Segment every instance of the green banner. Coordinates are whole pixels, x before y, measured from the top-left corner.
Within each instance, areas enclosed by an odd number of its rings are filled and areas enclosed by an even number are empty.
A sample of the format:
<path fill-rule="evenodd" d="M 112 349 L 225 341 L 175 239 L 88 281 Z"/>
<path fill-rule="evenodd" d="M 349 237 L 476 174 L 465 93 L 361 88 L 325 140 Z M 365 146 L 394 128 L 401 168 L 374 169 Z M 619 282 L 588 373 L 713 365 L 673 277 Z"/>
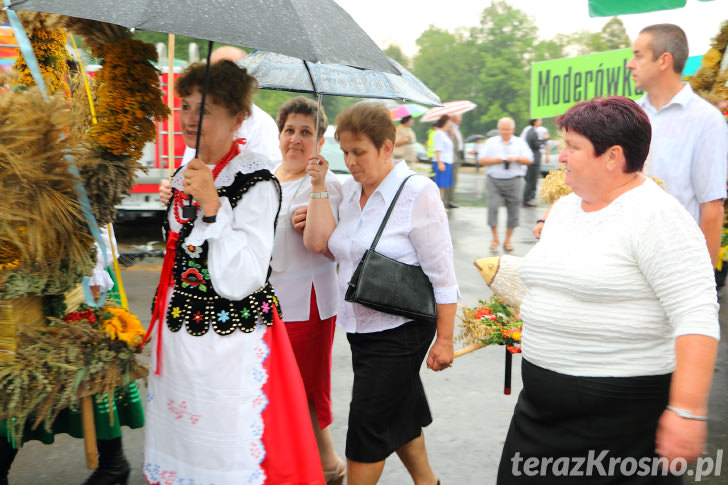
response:
<path fill-rule="evenodd" d="M 686 6 L 686 0 L 589 0 L 589 13 L 591 17 L 606 16 L 612 16 L 626 14 L 640 13 L 679 8 Z"/>
<path fill-rule="evenodd" d="M 534 63 L 532 67 L 531 96 L 531 118 L 553 117 L 562 114 L 575 104 L 599 96 L 621 95 L 634 99 L 640 98 L 644 93 L 635 89 L 630 70 L 625 67 L 632 55 L 631 47 L 594 54 Z"/>

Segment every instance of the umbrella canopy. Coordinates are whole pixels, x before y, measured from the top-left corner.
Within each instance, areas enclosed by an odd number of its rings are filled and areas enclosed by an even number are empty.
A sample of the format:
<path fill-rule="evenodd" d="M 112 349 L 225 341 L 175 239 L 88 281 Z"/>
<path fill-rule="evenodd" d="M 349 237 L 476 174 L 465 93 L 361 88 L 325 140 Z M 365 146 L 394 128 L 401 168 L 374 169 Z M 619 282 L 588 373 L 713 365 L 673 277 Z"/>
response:
<path fill-rule="evenodd" d="M 467 137 L 465 140 L 466 143 L 475 142 L 490 137 L 485 135 L 479 134 L 475 134 Z"/>
<path fill-rule="evenodd" d="M 399 105 L 396 109 L 392 111 L 392 119 L 397 120 L 403 118 L 407 116 L 416 117 L 423 115 L 428 109 L 420 105 L 411 103 L 407 103 L 405 104 Z"/>
<path fill-rule="evenodd" d="M 440 105 L 440 100 L 430 89 L 394 60 L 388 59 L 392 69 L 402 74 L 398 75 L 378 70 L 362 69 L 339 64 L 320 64 L 272 52 L 254 51 L 239 62 L 258 80 L 260 88 L 329 95 L 369 98 L 380 98 L 404 100 L 431 105 Z"/>
<path fill-rule="evenodd" d="M 272 51 L 314 62 L 331 63 L 375 69 L 394 74 L 399 73 L 378 46 L 341 7 L 332 0 L 177 0 L 173 2 L 166 0 L 95 0 L 90 2 L 77 0 L 17 0 L 10 5 L 11 9 L 47 12 L 121 25 L 128 28 L 177 34 L 228 44 Z"/>
<path fill-rule="evenodd" d="M 435 121 L 444 115 L 450 115 L 461 114 L 475 109 L 477 105 L 471 101 L 463 100 L 458 101 L 446 102 L 441 106 L 436 108 L 432 108 L 423 115 L 422 121 Z"/>

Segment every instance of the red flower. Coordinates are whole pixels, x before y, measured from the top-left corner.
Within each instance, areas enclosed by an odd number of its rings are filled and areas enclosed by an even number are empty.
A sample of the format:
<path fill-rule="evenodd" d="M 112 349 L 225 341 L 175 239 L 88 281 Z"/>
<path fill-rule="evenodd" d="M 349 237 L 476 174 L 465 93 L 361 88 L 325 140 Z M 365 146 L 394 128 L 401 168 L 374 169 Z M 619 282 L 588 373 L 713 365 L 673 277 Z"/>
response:
<path fill-rule="evenodd" d="M 487 318 L 493 321 L 497 320 L 497 317 L 492 313 L 491 309 L 486 307 L 487 308 L 481 308 L 477 310 L 476 314 L 476 318 L 480 320 L 484 319 L 482 318 Z"/>
<path fill-rule="evenodd" d="M 203 280 L 203 276 L 198 270 L 194 268 L 190 268 L 182 274 L 182 281 L 192 286 L 198 286 Z"/>

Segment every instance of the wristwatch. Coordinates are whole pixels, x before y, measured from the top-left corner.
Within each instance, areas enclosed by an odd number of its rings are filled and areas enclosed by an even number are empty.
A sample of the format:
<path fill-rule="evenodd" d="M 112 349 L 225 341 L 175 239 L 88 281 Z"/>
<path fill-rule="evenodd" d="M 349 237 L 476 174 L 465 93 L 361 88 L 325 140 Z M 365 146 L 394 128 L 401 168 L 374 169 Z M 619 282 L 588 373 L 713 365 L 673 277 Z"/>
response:
<path fill-rule="evenodd" d="M 318 199 L 329 198 L 329 194 L 327 190 L 322 192 L 313 192 L 310 194 L 310 198 L 313 199 Z"/>
<path fill-rule="evenodd" d="M 215 223 L 216 221 L 216 213 L 215 215 L 209 216 L 207 216 L 203 215 L 202 220 L 202 222 L 207 223 Z"/>

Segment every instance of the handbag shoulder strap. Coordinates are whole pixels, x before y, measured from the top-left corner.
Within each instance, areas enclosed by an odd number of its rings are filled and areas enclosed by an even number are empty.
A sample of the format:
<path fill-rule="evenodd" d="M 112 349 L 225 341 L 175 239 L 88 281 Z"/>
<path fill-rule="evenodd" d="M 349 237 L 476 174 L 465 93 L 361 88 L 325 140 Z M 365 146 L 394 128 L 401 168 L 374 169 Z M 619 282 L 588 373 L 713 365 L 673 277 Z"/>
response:
<path fill-rule="evenodd" d="M 409 178 L 416 174 L 409 174 L 402 182 L 391 202 L 389 207 L 384 217 L 376 235 L 371 245 L 370 249 L 374 250 L 377 244 L 389 218 L 397 200 L 399 196 L 402 191 L 405 184 Z"/>

